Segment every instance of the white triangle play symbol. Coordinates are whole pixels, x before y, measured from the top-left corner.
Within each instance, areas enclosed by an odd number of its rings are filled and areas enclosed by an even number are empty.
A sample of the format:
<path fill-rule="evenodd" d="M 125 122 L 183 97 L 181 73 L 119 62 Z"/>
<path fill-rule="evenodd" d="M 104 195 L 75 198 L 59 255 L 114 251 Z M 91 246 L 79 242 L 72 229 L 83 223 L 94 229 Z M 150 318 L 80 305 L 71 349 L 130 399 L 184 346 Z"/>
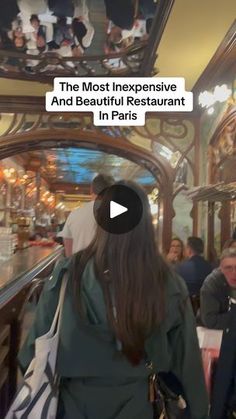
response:
<path fill-rule="evenodd" d="M 116 217 L 128 211 L 128 208 L 125 207 L 121 205 L 114 201 L 110 201 L 110 217 L 111 219 Z"/>

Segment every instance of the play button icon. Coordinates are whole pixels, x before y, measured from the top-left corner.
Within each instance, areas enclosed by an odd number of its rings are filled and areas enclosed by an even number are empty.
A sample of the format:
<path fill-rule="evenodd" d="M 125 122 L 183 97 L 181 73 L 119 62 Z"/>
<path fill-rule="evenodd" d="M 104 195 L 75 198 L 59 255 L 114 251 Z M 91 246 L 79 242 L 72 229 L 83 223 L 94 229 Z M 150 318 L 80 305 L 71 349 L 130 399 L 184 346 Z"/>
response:
<path fill-rule="evenodd" d="M 128 232 L 137 226 L 141 219 L 143 211 L 142 201 L 136 190 L 135 192 L 135 187 L 130 187 L 125 185 L 126 182 L 119 182 L 102 192 L 97 198 L 94 205 L 94 215 L 97 222 L 105 231 L 114 234 L 123 234 Z M 132 185 L 130 181 L 128 184 Z"/>
<path fill-rule="evenodd" d="M 124 206 L 117 203 L 118 202 L 111 201 L 110 204 L 110 217 L 111 219 L 116 217 L 128 211 L 128 208 L 124 207 Z"/>

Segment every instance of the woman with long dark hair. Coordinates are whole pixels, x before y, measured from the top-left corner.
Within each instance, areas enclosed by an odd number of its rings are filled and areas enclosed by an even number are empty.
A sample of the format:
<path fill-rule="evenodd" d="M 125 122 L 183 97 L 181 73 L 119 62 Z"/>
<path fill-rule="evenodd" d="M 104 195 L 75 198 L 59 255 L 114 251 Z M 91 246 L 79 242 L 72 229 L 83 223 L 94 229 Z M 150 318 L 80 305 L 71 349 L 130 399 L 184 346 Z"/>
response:
<path fill-rule="evenodd" d="M 181 263 L 184 259 L 184 244 L 182 240 L 177 237 L 173 237 L 175 238 L 172 238 L 169 251 L 166 257 L 167 261 L 174 265 L 177 264 Z"/>
<path fill-rule="evenodd" d="M 111 234 L 98 226 L 96 237 L 91 245 L 83 251 L 64 261 L 56 267 L 50 280 L 46 284 L 37 309 L 35 322 L 19 356 L 22 369 L 26 369 L 34 354 L 34 342 L 36 337 L 41 335 L 49 329 L 57 304 L 63 273 L 68 271 L 69 279 L 64 305 L 57 365 L 57 371 L 61 378 L 58 418 L 71 419 L 153 419 L 153 408 L 148 395 L 148 380 L 151 364 L 154 372 L 172 372 L 182 384 L 192 419 L 207 419 L 208 406 L 200 355 L 195 328 L 195 322 L 184 283 L 168 266 L 159 253 L 156 244 L 148 200 L 144 191 L 132 182 L 119 182 L 118 185 L 124 185 L 134 190 L 140 197 L 142 204 L 142 218 L 138 225 L 126 234 Z M 105 191 L 98 212 L 98 218 L 103 218 L 107 212 L 106 208 L 111 200 L 118 202 L 114 186 Z"/>

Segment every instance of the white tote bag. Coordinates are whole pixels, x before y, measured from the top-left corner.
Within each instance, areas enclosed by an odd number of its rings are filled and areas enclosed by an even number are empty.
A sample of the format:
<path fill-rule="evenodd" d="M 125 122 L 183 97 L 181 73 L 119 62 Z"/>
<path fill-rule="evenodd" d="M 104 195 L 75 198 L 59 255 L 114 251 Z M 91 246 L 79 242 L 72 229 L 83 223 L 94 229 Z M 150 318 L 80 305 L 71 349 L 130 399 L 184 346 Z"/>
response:
<path fill-rule="evenodd" d="M 62 281 L 58 304 L 50 330 L 45 334 L 37 338 L 35 342 L 35 355 L 28 368 L 24 377 L 24 382 L 8 412 L 5 419 L 56 419 L 58 399 L 59 387 L 59 378 L 56 373 L 56 364 L 58 348 L 60 327 L 62 315 L 62 311 L 65 293 L 68 280 L 66 273 Z"/>

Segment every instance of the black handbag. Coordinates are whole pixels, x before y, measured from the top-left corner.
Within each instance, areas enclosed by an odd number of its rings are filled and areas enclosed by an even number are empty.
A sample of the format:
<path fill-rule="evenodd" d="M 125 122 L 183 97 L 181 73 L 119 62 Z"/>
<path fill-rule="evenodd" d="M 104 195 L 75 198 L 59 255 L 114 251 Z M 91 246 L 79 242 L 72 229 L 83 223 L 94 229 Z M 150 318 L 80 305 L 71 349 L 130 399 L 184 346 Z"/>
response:
<path fill-rule="evenodd" d="M 180 419 L 185 417 L 186 409 L 187 405 L 182 395 L 178 395 L 172 391 L 158 375 L 152 372 L 149 377 L 149 400 L 152 404 L 153 408 L 153 419 Z M 150 370 L 150 365 L 148 367 Z"/>

